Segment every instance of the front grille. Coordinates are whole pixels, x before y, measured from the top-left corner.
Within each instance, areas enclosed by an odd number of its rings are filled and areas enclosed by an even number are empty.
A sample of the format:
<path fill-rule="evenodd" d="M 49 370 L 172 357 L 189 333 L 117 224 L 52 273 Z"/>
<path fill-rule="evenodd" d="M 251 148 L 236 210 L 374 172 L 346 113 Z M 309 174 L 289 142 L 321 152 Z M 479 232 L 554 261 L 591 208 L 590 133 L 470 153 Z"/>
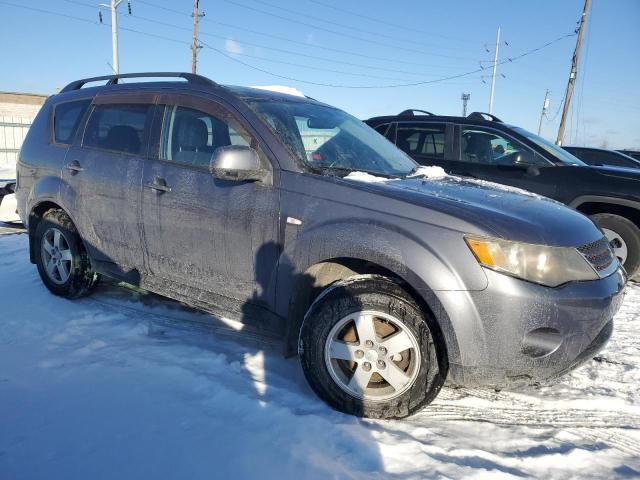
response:
<path fill-rule="evenodd" d="M 602 237 L 600 240 L 578 247 L 577 249 L 589 262 L 598 273 L 608 268 L 614 260 L 614 255 L 610 247 L 609 242 L 606 237 Z"/>

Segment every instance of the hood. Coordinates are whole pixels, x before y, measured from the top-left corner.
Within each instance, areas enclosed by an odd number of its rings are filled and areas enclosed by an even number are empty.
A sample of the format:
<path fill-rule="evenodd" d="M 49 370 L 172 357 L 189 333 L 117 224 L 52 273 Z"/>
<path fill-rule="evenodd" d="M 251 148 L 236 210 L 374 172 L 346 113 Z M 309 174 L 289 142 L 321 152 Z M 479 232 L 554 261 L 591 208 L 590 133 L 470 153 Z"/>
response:
<path fill-rule="evenodd" d="M 353 185 L 373 192 L 451 215 L 476 226 L 487 235 L 523 242 L 556 246 L 580 246 L 601 239 L 603 234 L 588 218 L 558 202 L 520 189 L 485 181 L 441 174 L 431 178 L 418 176 L 401 179 L 388 179 L 355 172 L 342 179 Z M 421 220 L 419 212 L 415 220 Z"/>
<path fill-rule="evenodd" d="M 620 167 L 616 166 L 602 165 L 591 165 L 586 168 L 589 168 L 595 170 L 604 175 L 615 176 L 623 177 L 623 178 L 635 180 L 640 180 L 640 168 Z"/>

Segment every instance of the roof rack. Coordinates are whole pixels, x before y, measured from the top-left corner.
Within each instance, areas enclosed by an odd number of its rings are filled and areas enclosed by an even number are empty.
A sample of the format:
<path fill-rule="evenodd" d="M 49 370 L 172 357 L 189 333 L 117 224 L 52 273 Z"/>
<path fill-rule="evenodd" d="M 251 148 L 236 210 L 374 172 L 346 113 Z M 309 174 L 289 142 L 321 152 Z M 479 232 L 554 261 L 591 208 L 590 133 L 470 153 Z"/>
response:
<path fill-rule="evenodd" d="M 143 73 L 132 73 L 112 75 L 101 76 L 82 79 L 71 82 L 60 91 L 60 93 L 81 89 L 85 84 L 98 81 L 107 81 L 105 85 L 111 85 L 118 84 L 120 79 L 129 78 L 148 78 L 159 77 L 182 78 L 186 80 L 190 83 L 198 85 L 213 86 L 217 85 L 215 82 L 203 76 L 191 73 L 175 72 L 145 72 Z"/>
<path fill-rule="evenodd" d="M 421 114 L 428 115 L 435 115 L 432 113 L 424 110 L 414 109 L 408 109 L 403 111 L 397 116 L 416 116 L 414 112 L 417 112 Z"/>
<path fill-rule="evenodd" d="M 472 112 L 466 117 L 473 120 L 488 120 L 500 123 L 503 123 L 503 121 L 497 117 L 489 113 L 481 112 Z"/>

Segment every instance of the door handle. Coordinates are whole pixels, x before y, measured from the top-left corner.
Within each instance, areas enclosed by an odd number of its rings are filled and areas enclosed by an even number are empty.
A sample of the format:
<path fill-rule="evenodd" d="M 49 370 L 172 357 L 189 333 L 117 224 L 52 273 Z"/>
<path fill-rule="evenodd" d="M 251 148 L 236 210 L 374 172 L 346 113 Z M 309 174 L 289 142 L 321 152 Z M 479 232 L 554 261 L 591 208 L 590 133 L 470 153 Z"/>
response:
<path fill-rule="evenodd" d="M 74 175 L 85 170 L 82 168 L 79 162 L 74 160 L 65 166 L 66 169 L 70 171 L 72 175 Z"/>
<path fill-rule="evenodd" d="M 160 177 L 156 176 L 153 182 L 145 184 L 145 187 L 149 188 L 159 193 L 171 192 L 171 188 L 167 185 L 166 180 Z"/>

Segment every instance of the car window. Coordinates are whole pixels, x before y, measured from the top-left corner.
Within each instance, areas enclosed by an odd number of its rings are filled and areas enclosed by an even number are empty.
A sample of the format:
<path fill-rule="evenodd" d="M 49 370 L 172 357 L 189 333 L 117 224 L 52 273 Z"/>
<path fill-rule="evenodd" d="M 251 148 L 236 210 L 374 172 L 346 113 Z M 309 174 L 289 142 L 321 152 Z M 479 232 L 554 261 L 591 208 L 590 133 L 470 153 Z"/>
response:
<path fill-rule="evenodd" d="M 107 105 L 96 105 L 87 123 L 84 136 L 83 145 L 108 150 L 138 155 L 143 153 L 143 135 L 151 108 L 150 104 L 109 104 Z"/>
<path fill-rule="evenodd" d="M 280 140 L 300 161 L 303 166 L 317 173 L 328 174 L 338 172 L 345 175 L 350 171 L 360 171 L 390 176 L 405 175 L 415 170 L 418 166 L 412 159 L 364 123 L 340 110 L 311 102 L 291 101 L 270 101 L 257 100 L 248 102 L 250 107 L 258 114 Z"/>
<path fill-rule="evenodd" d="M 606 165 L 630 168 L 638 168 L 638 164 L 633 161 L 633 160 L 625 158 L 623 155 L 619 155 L 615 153 L 605 151 L 583 150 L 576 149 L 575 154 L 573 150 L 571 152 L 586 163 L 593 165 Z"/>
<path fill-rule="evenodd" d="M 212 155 L 216 148 L 233 145 L 250 146 L 251 138 L 234 121 L 224 120 L 208 113 L 180 106 L 166 106 L 164 116 L 160 155 L 161 159 L 208 169 Z"/>
<path fill-rule="evenodd" d="M 386 135 L 388 129 L 390 124 L 388 123 L 387 123 L 376 126 L 374 129 L 379 133 L 384 136 Z"/>
<path fill-rule="evenodd" d="M 548 165 L 548 162 L 538 156 L 523 145 L 497 133 L 479 128 L 466 128 L 462 130 L 461 139 L 461 160 L 465 162 L 493 165 Z"/>
<path fill-rule="evenodd" d="M 421 124 L 407 124 L 399 123 L 397 127 L 396 144 L 400 149 L 411 155 L 425 155 L 438 158 L 444 158 L 445 142 L 445 134 L 446 128 L 444 124 L 427 125 Z"/>
<path fill-rule="evenodd" d="M 54 137 L 55 143 L 64 144 L 68 144 L 72 143 L 76 132 L 84 114 L 91 102 L 90 99 L 81 100 L 62 103 L 55 106 L 54 113 Z"/>

